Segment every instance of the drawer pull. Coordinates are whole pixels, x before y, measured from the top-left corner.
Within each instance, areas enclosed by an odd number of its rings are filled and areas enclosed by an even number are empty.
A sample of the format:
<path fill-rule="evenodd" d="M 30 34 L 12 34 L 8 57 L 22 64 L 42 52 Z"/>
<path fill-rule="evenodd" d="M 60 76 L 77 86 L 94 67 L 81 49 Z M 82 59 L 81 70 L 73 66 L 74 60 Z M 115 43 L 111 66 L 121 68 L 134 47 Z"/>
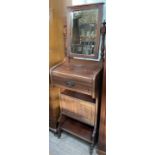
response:
<path fill-rule="evenodd" d="M 65 84 L 69 87 L 74 87 L 75 86 L 75 82 L 73 81 L 67 81 Z"/>

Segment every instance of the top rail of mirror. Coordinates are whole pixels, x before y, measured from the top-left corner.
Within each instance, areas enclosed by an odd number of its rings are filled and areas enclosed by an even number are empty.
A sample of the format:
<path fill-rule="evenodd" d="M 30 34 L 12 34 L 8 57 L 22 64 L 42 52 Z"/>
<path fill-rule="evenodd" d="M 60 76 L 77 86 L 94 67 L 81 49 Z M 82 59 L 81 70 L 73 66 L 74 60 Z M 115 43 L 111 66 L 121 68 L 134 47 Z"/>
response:
<path fill-rule="evenodd" d="M 81 9 L 79 10 L 84 9 L 89 9 L 97 7 L 101 5 L 104 5 L 106 3 L 91 3 L 89 4 L 75 5 L 71 6 L 67 6 L 67 9 L 72 10 L 78 10 Z"/>

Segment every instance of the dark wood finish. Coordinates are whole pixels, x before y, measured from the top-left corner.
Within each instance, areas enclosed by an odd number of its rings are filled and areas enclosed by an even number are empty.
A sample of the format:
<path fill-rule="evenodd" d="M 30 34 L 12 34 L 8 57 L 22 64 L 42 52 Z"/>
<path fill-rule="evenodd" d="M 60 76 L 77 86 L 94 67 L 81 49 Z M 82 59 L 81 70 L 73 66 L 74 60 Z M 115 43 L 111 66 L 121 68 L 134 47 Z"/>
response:
<path fill-rule="evenodd" d="M 68 19 L 67 26 L 67 56 L 65 60 L 61 63 L 51 68 L 50 69 L 50 74 L 51 86 L 54 88 L 58 87 L 61 89 L 60 98 L 60 111 L 61 109 L 60 116 L 58 122 L 58 129 L 57 127 L 58 137 L 62 136 L 61 135 L 61 130 L 68 132 L 90 143 L 90 154 L 92 154 L 93 148 L 97 140 L 98 128 L 99 124 L 98 120 L 100 105 L 100 91 L 101 83 L 102 69 L 103 67 L 100 61 L 85 60 L 79 59 L 74 58 L 79 56 L 71 53 L 70 48 L 70 22 Z M 96 41 L 97 45 L 96 47 L 94 56 L 82 55 L 80 53 L 80 57 L 85 58 L 90 58 L 97 59 L 99 54 L 100 31 L 102 15 L 102 11 L 103 3 L 99 3 L 97 4 L 86 5 L 80 6 L 68 7 L 68 11 L 79 10 L 85 10 L 94 8 L 98 8 L 99 12 L 97 30 L 97 36 Z M 65 26 L 64 35 L 64 39 L 66 39 L 66 28 Z"/>
<path fill-rule="evenodd" d="M 102 39 L 102 49 L 103 65 L 104 70 L 103 73 L 103 77 L 102 92 L 102 99 L 101 103 L 100 116 L 99 133 L 98 148 L 98 154 L 100 155 L 105 154 L 106 150 L 106 56 L 105 41 L 106 28 L 106 24 L 104 21 L 102 28 L 101 27 Z"/>
<path fill-rule="evenodd" d="M 106 155 L 106 152 L 99 150 L 97 150 L 97 154 L 100 155 Z"/>
<path fill-rule="evenodd" d="M 95 98 L 94 100 L 91 96 L 80 93 L 75 92 L 67 90 L 65 90 L 60 93 L 70 97 L 75 98 L 78 100 L 82 100 L 86 102 L 88 102 L 92 104 L 95 104 Z"/>
<path fill-rule="evenodd" d="M 60 91 L 60 89 L 56 87 L 52 87 L 52 84 L 53 82 L 50 77 L 49 83 L 50 81 L 49 87 L 50 85 L 49 90 L 49 129 L 52 131 L 56 133 L 57 131 L 57 126 L 60 113 L 60 105 L 58 95 Z M 52 69 L 53 69 L 61 64 L 61 63 L 58 64 L 52 67 Z"/>
<path fill-rule="evenodd" d="M 80 93 L 76 93 L 71 91 L 66 90 L 60 94 L 60 99 L 61 113 L 65 115 L 75 119 L 81 122 L 85 123 L 89 125 L 94 126 L 95 120 L 95 100 L 90 97 L 92 96 L 85 95 Z"/>
<path fill-rule="evenodd" d="M 100 120 L 99 135 L 98 149 L 101 153 L 101 151 L 106 152 L 106 63 L 104 60 L 104 74 L 103 79 L 102 94 L 102 98 L 101 107 Z"/>
<path fill-rule="evenodd" d="M 65 77 L 61 77 L 57 75 L 58 76 L 54 75 L 52 79 L 54 84 L 53 85 L 64 88 L 76 91 L 81 92 L 85 94 L 91 95 L 92 91 L 90 90 L 92 90 L 91 85 L 92 87 L 91 83 L 87 83 L 83 81 L 81 81 L 78 79 L 74 79 L 70 77 L 70 78 Z"/>
<path fill-rule="evenodd" d="M 57 132 L 57 124 L 60 112 L 59 101 L 57 94 L 58 94 L 59 90 L 58 88 L 51 88 L 50 86 L 49 93 L 49 98 L 50 96 L 49 101 L 49 126 L 50 130 L 54 131 L 52 132 Z"/>
<path fill-rule="evenodd" d="M 94 99 L 96 95 L 96 86 L 95 84 L 97 77 L 101 71 L 102 69 L 99 62 L 93 61 L 80 60 L 76 59 L 72 59 L 68 60 L 66 59 L 63 63 L 55 67 L 50 69 L 51 79 L 53 86 L 57 86 L 63 88 L 64 88 L 78 92 L 85 93 L 83 94 L 91 95 Z"/>
<path fill-rule="evenodd" d="M 62 125 L 67 121 L 62 119 L 62 116 L 65 115 L 71 118 L 73 118 L 80 121 L 93 127 L 93 129 L 90 137 L 91 141 L 90 153 L 92 153 L 94 145 L 95 145 L 97 138 L 98 122 L 99 104 L 100 98 L 99 100 L 100 87 L 101 79 L 102 67 L 99 62 L 95 61 L 90 61 L 74 59 L 66 59 L 65 61 L 55 67 L 50 69 L 50 72 L 52 84 L 54 86 L 60 87 L 61 89 L 65 89 L 76 92 L 74 93 L 64 94 L 60 94 L 60 106 L 61 112 L 59 120 L 58 133 L 59 137 L 61 135 L 60 133 L 62 126 Z M 90 100 L 90 97 L 93 102 L 89 103 L 85 100 Z M 78 94 L 82 92 L 83 95 Z"/>
<path fill-rule="evenodd" d="M 105 59 L 105 44 L 106 30 L 106 22 L 104 21 L 101 28 L 102 39 L 101 50 L 101 56 L 104 61 Z"/>
<path fill-rule="evenodd" d="M 98 59 L 99 53 L 100 36 L 100 29 L 102 21 L 103 9 L 103 4 L 105 3 L 95 3 L 93 4 L 81 5 L 73 6 L 69 6 L 68 9 L 67 18 L 68 16 L 67 21 L 67 47 L 68 57 L 72 57 L 71 58 L 75 57 L 90 58 L 94 59 Z M 75 11 L 88 10 L 90 9 L 98 9 L 98 20 L 96 32 L 97 32 L 96 41 L 95 40 L 96 44 L 94 51 L 94 54 L 92 55 L 80 54 L 72 53 L 71 50 L 71 26 L 72 24 L 70 18 L 70 12 Z"/>
<path fill-rule="evenodd" d="M 62 117 L 66 117 L 61 119 L 63 119 L 66 120 L 62 123 L 61 130 L 63 130 L 71 134 L 84 140 L 90 143 L 92 143 L 91 135 L 92 135 L 93 128 L 87 125 L 74 120 L 75 119 L 72 119 L 63 115 Z"/>

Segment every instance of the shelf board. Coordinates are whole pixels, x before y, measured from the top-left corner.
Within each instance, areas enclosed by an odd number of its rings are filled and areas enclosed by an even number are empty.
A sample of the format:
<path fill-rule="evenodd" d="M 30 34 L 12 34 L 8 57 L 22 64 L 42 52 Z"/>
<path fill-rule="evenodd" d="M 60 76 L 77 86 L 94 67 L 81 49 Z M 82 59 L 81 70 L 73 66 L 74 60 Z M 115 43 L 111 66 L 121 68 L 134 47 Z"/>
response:
<path fill-rule="evenodd" d="M 64 116 L 62 117 L 65 117 L 64 122 L 62 124 L 61 129 L 77 137 L 86 141 L 90 143 L 92 143 L 91 136 L 92 138 L 93 128 L 93 127 L 87 125 L 77 121 L 68 117 Z"/>
<path fill-rule="evenodd" d="M 79 93 L 65 89 L 65 90 L 61 92 L 61 94 L 72 97 L 73 98 L 74 98 L 88 102 L 95 104 L 95 99 L 94 99 L 90 96 L 85 94 Z"/>

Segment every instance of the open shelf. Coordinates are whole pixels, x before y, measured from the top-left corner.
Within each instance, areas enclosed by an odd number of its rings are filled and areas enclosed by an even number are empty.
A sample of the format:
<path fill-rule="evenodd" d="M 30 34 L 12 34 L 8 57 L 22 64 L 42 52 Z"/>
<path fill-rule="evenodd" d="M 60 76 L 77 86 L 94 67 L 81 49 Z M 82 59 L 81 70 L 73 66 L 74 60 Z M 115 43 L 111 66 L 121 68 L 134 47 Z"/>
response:
<path fill-rule="evenodd" d="M 93 103 L 95 103 L 95 99 L 94 99 L 90 96 L 85 94 L 79 93 L 65 89 L 63 89 L 65 90 L 61 92 L 61 94 L 69 96 L 73 98 L 74 98 L 88 102 Z"/>
<path fill-rule="evenodd" d="M 64 122 L 63 120 L 61 127 L 61 130 L 63 130 L 77 137 L 86 141 L 90 143 L 92 143 L 92 140 L 91 139 L 93 131 L 93 127 L 90 126 L 74 120 L 75 119 L 72 119 L 66 116 L 61 116 L 66 118 L 63 118 Z"/>

